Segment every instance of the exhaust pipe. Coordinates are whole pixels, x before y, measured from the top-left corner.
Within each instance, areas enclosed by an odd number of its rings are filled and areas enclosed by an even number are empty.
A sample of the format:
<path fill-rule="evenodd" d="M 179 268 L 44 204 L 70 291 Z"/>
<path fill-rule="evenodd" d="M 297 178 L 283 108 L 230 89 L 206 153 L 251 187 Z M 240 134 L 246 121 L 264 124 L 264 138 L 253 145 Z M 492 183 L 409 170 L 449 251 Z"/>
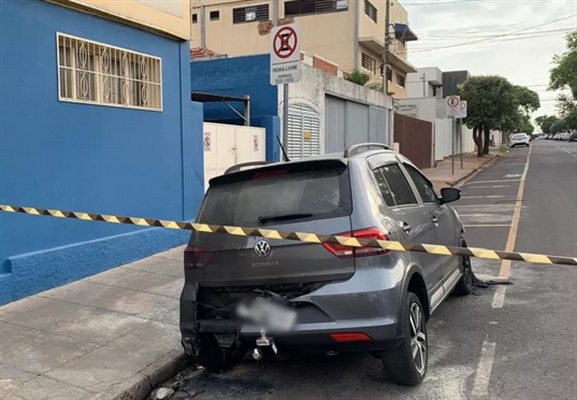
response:
<path fill-rule="evenodd" d="M 251 354 L 254 360 L 259 361 L 263 358 L 263 356 L 262 351 L 258 348 L 254 348 Z"/>

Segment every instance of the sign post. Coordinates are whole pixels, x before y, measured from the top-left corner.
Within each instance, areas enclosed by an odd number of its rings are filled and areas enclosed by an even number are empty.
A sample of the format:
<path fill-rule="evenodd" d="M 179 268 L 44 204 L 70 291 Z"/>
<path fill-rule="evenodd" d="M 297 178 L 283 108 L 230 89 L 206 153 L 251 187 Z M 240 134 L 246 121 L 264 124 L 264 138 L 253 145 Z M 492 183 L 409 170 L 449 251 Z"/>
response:
<path fill-rule="evenodd" d="M 452 158 L 451 163 L 452 171 L 452 175 L 454 175 L 455 150 L 455 145 L 456 127 L 455 118 L 458 116 L 459 112 L 460 96 L 448 96 L 446 100 L 446 115 L 451 118 L 452 123 L 452 127 L 451 132 L 452 136 L 451 140 L 452 144 Z"/>
<path fill-rule="evenodd" d="M 459 125 L 460 151 L 460 155 L 461 169 L 463 169 L 464 168 L 463 163 L 463 130 L 462 119 L 467 117 L 467 101 L 463 100 L 461 100 L 459 104 L 458 116 L 459 120 Z"/>
<path fill-rule="evenodd" d="M 302 76 L 300 44 L 300 26 L 297 22 L 289 25 L 276 26 L 272 29 L 271 36 L 270 67 L 270 81 L 271 85 L 283 85 L 283 136 L 282 143 L 286 148 L 288 141 L 288 123 L 289 101 L 289 84 L 299 82 Z"/>

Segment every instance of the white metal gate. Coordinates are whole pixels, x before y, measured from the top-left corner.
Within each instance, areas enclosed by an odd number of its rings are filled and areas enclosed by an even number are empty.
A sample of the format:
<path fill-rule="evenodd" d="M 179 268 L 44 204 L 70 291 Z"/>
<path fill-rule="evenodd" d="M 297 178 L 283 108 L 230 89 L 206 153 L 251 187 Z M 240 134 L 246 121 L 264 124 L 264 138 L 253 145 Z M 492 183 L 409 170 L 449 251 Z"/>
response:
<path fill-rule="evenodd" d="M 320 115 L 315 110 L 308 106 L 303 104 L 293 104 L 289 106 L 288 121 L 288 141 L 286 151 L 290 159 L 296 159 L 303 158 L 320 154 Z"/>

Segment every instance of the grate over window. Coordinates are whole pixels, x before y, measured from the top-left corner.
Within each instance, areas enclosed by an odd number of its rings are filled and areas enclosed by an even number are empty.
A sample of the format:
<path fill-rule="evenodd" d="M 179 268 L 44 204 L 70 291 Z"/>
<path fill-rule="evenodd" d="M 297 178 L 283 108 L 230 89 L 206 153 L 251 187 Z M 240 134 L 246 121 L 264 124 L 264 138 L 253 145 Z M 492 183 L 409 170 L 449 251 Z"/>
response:
<path fill-rule="evenodd" d="M 362 53 L 361 62 L 361 67 L 372 74 L 375 74 L 377 65 L 377 61 L 375 59 L 364 53 Z"/>
<path fill-rule="evenodd" d="M 377 8 L 368 0 L 364 0 L 364 11 L 367 16 L 376 23 L 377 21 L 377 13 L 378 15 Z"/>
<path fill-rule="evenodd" d="M 293 0 L 285 2 L 285 17 L 326 13 L 348 10 L 348 0 Z"/>
<path fill-rule="evenodd" d="M 403 88 L 405 87 L 405 83 L 406 79 L 405 75 L 401 74 L 397 72 L 395 75 L 396 77 L 396 84 L 401 87 Z"/>
<path fill-rule="evenodd" d="M 269 21 L 269 6 L 270 5 L 266 4 L 256 6 L 237 8 L 233 9 L 233 24 L 257 21 Z"/>
<path fill-rule="evenodd" d="M 210 21 L 214 21 L 219 20 L 220 16 L 220 15 L 219 11 L 210 11 L 209 15 Z"/>
<path fill-rule="evenodd" d="M 58 57 L 59 100 L 122 107 L 162 111 L 162 67 L 160 58 L 71 36 L 57 33 Z"/>

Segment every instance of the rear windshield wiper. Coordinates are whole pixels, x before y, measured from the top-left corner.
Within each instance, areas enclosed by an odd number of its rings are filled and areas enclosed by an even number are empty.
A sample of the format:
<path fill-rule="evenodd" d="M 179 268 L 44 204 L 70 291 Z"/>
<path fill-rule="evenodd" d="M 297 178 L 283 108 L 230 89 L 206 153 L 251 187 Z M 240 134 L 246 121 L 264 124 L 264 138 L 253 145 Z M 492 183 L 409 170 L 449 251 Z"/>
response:
<path fill-rule="evenodd" d="M 274 221 L 281 221 L 297 219 L 304 218 L 312 217 L 314 215 L 310 213 L 295 213 L 291 214 L 282 215 L 266 216 L 261 216 L 257 218 L 260 223 L 264 223 Z"/>

